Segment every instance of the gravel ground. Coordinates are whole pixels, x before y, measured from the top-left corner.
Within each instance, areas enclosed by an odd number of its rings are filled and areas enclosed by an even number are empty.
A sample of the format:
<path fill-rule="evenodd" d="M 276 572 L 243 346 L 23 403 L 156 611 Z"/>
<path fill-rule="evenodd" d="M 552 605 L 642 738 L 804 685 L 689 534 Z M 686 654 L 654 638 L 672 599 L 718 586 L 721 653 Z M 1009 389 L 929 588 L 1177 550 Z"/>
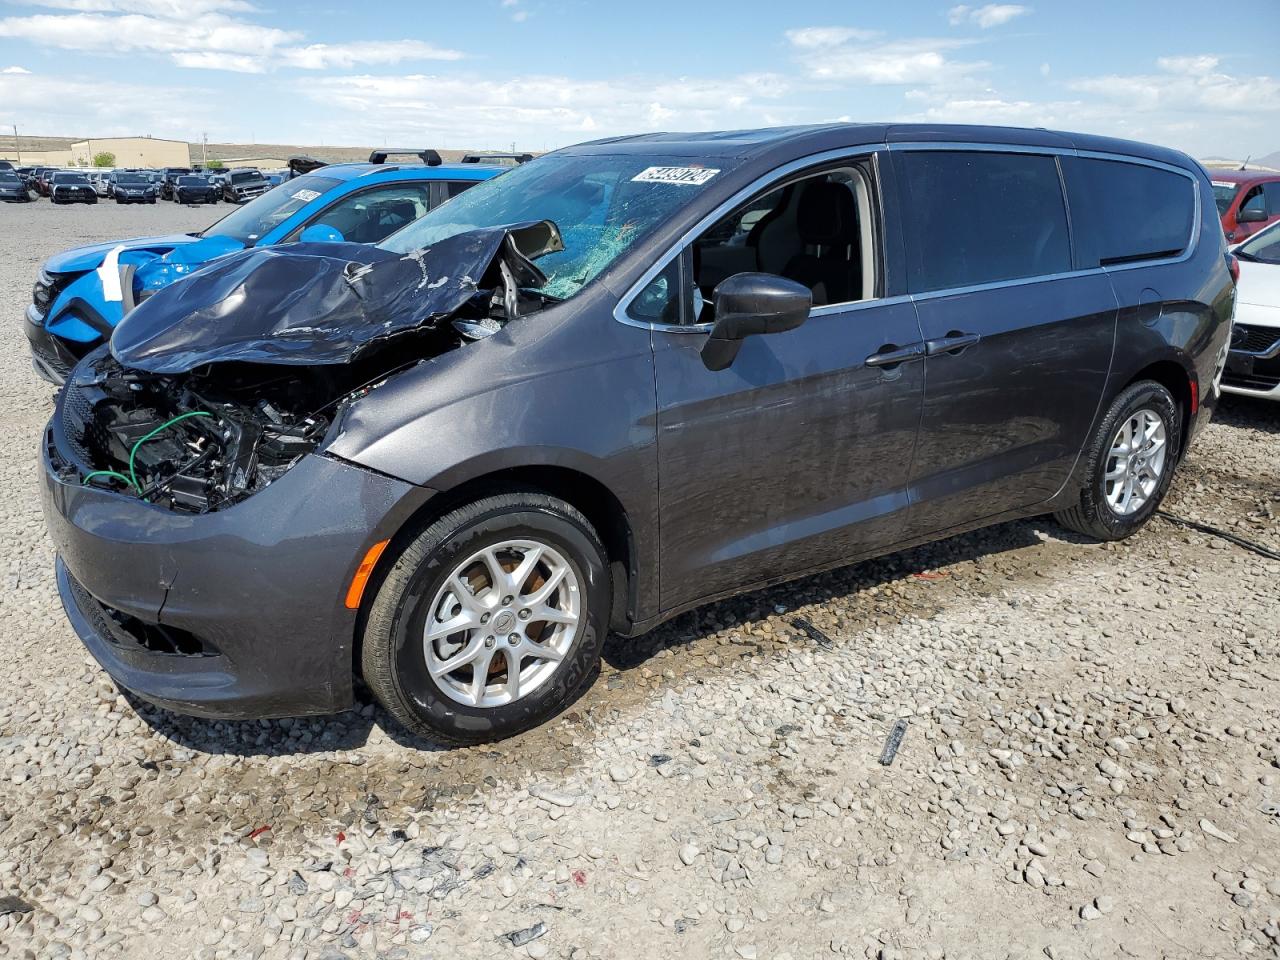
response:
<path fill-rule="evenodd" d="M 31 373 L 18 320 L 40 260 L 71 243 L 202 227 L 217 211 L 172 207 L 52 208 L 0 208 L 0 346 L 5 429 L 0 434 L 0 536 L 9 569 L 0 614 L 0 806 L 0 896 L 18 897 L 27 911 L 0 916 L 0 957 L 256 958 L 543 957 L 933 958 L 1280 957 L 1280 665 L 1277 635 L 1280 564 L 1160 520 L 1123 545 L 1085 543 L 1046 520 L 1012 523 L 700 610 L 633 642 L 613 640 L 597 683 L 557 722 L 501 745 L 450 751 L 408 738 L 372 706 L 332 719 L 225 724 L 175 717 L 123 698 L 76 642 L 57 601 L 36 490 L 34 459 L 51 392 Z M 1280 548 L 1280 409 L 1230 400 L 1183 468 L 1167 508 Z M 877 762 L 887 734 L 899 718 L 908 726 L 895 763 Z M 820 629 L 820 640 L 793 625 L 800 616 Z"/>

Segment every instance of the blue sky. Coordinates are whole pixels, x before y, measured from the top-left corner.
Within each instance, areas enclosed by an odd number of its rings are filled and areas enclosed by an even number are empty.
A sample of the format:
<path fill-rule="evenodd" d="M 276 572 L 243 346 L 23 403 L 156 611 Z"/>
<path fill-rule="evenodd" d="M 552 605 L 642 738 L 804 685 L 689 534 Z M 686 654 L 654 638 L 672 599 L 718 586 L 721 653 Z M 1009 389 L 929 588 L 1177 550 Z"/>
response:
<path fill-rule="evenodd" d="M 1280 32 L 1280 3 L 1270 0 L 1230 7 L 1183 1 L 1030 0 L 1019 4 L 773 0 L 621 3 L 578 0 L 407 0 L 284 2 L 277 0 L 0 0 L 0 137 L 10 123 L 31 134 L 100 136 L 130 134 L 240 142 L 544 149 L 606 135 L 660 129 L 704 129 L 827 121 L 837 119 L 1000 123 L 1073 129 L 1156 141 L 1200 155 L 1259 155 L 1280 150 L 1280 71 L 1272 55 Z"/>

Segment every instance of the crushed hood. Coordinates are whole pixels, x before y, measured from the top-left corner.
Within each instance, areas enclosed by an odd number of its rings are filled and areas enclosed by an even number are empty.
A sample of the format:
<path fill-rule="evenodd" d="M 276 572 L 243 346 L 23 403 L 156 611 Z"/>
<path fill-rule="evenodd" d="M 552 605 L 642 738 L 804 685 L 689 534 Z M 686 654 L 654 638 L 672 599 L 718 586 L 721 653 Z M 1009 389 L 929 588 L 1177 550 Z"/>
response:
<path fill-rule="evenodd" d="M 105 257 L 111 250 L 120 247 L 128 251 L 145 251 L 158 255 L 163 254 L 180 246 L 195 243 L 199 238 L 186 234 L 136 238 L 120 241 L 105 242 L 73 248 L 56 254 L 48 259 L 43 268 L 50 273 L 78 272 L 95 269 L 101 265 Z"/>
<path fill-rule="evenodd" d="M 446 319 L 500 284 L 503 271 L 521 287 L 540 287 L 547 281 L 531 260 L 563 248 L 557 226 L 549 220 L 467 231 L 403 256 L 372 246 L 344 243 L 302 243 L 247 250 L 226 257 L 149 297 L 123 319 L 111 336 L 111 353 L 124 366 L 159 374 L 178 374 L 206 364 L 228 361 L 304 365 L 349 363 L 371 343 Z"/>

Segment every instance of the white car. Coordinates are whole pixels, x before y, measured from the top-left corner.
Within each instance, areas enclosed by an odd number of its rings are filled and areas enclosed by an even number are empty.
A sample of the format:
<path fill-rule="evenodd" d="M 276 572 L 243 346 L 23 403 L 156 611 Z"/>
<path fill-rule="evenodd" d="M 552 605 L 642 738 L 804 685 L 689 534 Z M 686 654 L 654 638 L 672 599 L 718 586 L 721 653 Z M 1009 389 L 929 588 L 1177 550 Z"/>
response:
<path fill-rule="evenodd" d="M 1280 221 L 1233 248 L 1240 270 L 1231 347 L 1222 384 L 1224 392 L 1280 400 Z"/>

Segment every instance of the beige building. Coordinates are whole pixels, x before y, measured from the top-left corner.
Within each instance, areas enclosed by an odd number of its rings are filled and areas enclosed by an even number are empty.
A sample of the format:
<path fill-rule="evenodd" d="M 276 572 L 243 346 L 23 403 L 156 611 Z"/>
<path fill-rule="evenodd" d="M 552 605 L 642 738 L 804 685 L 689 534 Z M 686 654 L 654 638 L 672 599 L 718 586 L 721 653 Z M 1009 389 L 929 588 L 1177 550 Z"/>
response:
<path fill-rule="evenodd" d="M 170 166 L 187 167 L 191 164 L 189 145 L 186 141 L 168 140 L 149 137 L 124 137 L 86 140 L 72 143 L 70 151 L 72 164 L 78 166 L 92 166 L 94 157 L 100 153 L 108 153 L 114 156 L 113 166 L 155 168 Z"/>
<path fill-rule="evenodd" d="M 5 147 L 0 147 L 0 159 L 10 161 L 16 166 L 44 166 L 63 167 L 72 165 L 72 155 L 70 150 L 23 150 L 19 153 L 16 149 Z"/>

